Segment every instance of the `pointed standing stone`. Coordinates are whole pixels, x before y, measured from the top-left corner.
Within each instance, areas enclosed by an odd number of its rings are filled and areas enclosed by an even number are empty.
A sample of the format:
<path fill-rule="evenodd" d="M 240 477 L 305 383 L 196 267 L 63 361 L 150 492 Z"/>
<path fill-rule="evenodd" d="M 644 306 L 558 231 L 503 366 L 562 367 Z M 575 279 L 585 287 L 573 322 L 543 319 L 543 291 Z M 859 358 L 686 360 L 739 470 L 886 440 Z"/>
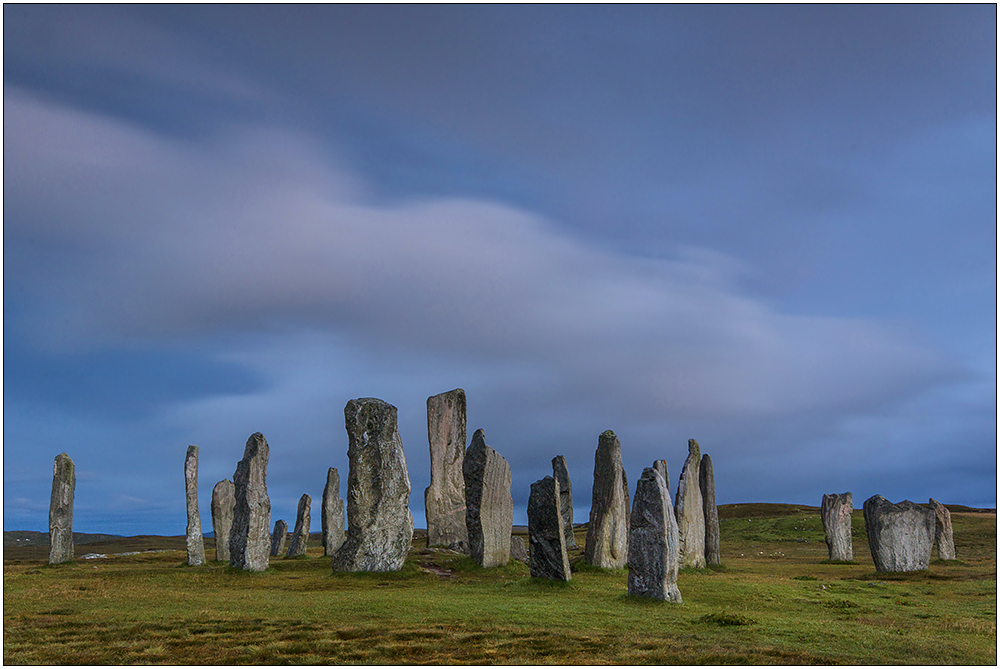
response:
<path fill-rule="evenodd" d="M 935 513 L 935 540 L 938 550 L 938 558 L 942 560 L 952 560 L 956 559 L 956 554 L 953 536 L 953 530 L 950 512 L 945 506 L 932 498 L 928 501 L 931 508 Z"/>
<path fill-rule="evenodd" d="M 679 566 L 679 535 L 665 480 L 655 468 L 645 468 L 642 476 L 636 484 L 636 492 L 631 514 L 628 565 L 629 570 L 628 587 L 629 595 L 682 603 L 682 597 L 676 583 Z"/>
<path fill-rule="evenodd" d="M 311 522 L 311 497 L 307 494 L 303 494 L 299 501 L 297 511 L 296 522 L 291 542 L 287 553 L 287 557 L 295 557 L 307 554 L 307 546 Z"/>
<path fill-rule="evenodd" d="M 513 505 L 511 493 L 511 471 L 508 463 L 500 454 L 486 444 L 483 429 L 478 429 L 474 434 L 463 464 L 466 499 L 466 519 L 470 556 L 484 567 L 502 566 L 508 562 L 511 552 L 510 548 L 513 512 Z"/>
<path fill-rule="evenodd" d="M 75 490 L 75 465 L 65 452 L 58 455 L 54 460 L 53 479 L 50 500 L 49 523 L 50 547 L 49 564 L 56 564 L 74 560 L 73 525 L 73 509 Z"/>
<path fill-rule="evenodd" d="M 689 438 L 689 454 L 682 469 L 676 495 L 675 510 L 680 540 L 680 551 L 681 567 L 689 567 L 702 568 L 706 566 L 705 553 L 705 525 L 704 506 L 700 486 L 700 465 L 701 457 L 700 448 L 696 440 Z"/>
<path fill-rule="evenodd" d="M 553 476 L 559 485 L 560 505 L 560 512 L 563 522 L 565 542 L 567 550 L 578 547 L 575 540 L 573 521 L 573 505 L 572 488 L 565 456 L 559 455 L 552 459 Z"/>
<path fill-rule="evenodd" d="M 204 544 L 198 505 L 197 486 L 199 447 L 195 445 L 189 445 L 187 452 L 184 468 L 186 492 L 187 520 L 186 536 L 187 562 L 189 566 L 202 566 L 205 562 Z"/>
<path fill-rule="evenodd" d="M 921 507 L 907 500 L 895 505 L 880 495 L 875 495 L 864 502 L 863 509 L 870 550 L 878 572 L 902 572 L 928 569 L 934 540 L 935 514 L 933 510 Z"/>
<path fill-rule="evenodd" d="M 339 474 L 337 468 L 329 468 L 326 485 L 324 489 L 321 516 L 324 556 L 332 556 L 340 547 L 345 539 L 344 503 L 339 494 L 340 484 Z"/>
<path fill-rule="evenodd" d="M 703 501 L 705 529 L 704 551 L 706 563 L 710 565 L 721 565 L 720 544 L 720 533 L 718 513 L 716 502 L 714 472 L 711 458 L 708 454 L 704 454 L 701 459 L 699 475 L 700 489 Z"/>
<path fill-rule="evenodd" d="M 667 487 L 667 493 L 670 494 L 669 477 L 667 462 L 665 459 L 661 459 L 654 461 L 653 468 L 661 474 Z M 672 503 L 670 507 L 674 507 Z"/>
<path fill-rule="evenodd" d="M 853 552 L 851 528 L 851 515 L 853 508 L 852 493 L 847 492 L 842 494 L 823 494 L 821 510 L 821 518 L 825 534 L 825 540 L 828 547 L 829 559 L 835 561 L 853 561 Z"/>
<path fill-rule="evenodd" d="M 213 490 L 211 507 L 213 531 L 215 539 L 216 561 L 228 562 L 230 558 L 229 547 L 229 538 L 232 526 L 235 502 L 235 489 L 233 483 L 228 480 L 222 480 L 216 484 Z"/>
<path fill-rule="evenodd" d="M 620 441 L 613 431 L 609 430 L 601 434 L 595 457 L 594 479 L 591 510 L 588 525 L 585 550 L 585 560 L 588 564 L 609 569 L 620 569 L 627 565 L 630 504 L 627 480 L 622 464 Z"/>
<path fill-rule="evenodd" d="M 345 407 L 345 425 L 349 440 L 348 456 L 350 465 L 348 478 L 347 507 L 348 528 L 346 540 L 332 558 L 333 571 L 400 571 L 410 547 L 413 533 L 413 518 L 407 504 L 411 488 L 405 456 L 397 426 L 397 408 L 377 398 L 361 398 L 349 401 Z"/>
<path fill-rule="evenodd" d="M 286 521 L 280 519 L 275 522 L 274 527 L 271 533 L 270 542 L 270 547 L 269 556 L 276 557 L 284 553 L 287 540 L 288 526 Z"/>
<path fill-rule="evenodd" d="M 428 437 L 430 448 L 431 484 L 425 491 L 425 508 L 428 538 L 428 546 L 467 546 L 468 540 L 466 524 L 465 493 L 463 466 L 466 450 L 466 396 L 462 388 L 427 398 Z"/>
<path fill-rule="evenodd" d="M 266 485 L 266 473 L 269 455 L 269 447 L 263 435 L 258 432 L 250 436 L 246 444 L 243 459 L 238 463 L 233 480 L 235 493 L 234 516 L 230 537 L 230 566 L 250 571 L 263 571 L 268 567 L 270 540 L 270 502 Z"/>
<path fill-rule="evenodd" d="M 566 581 L 572 579 L 565 542 L 565 537 L 560 506 L 560 490 L 558 481 L 549 475 L 531 485 L 527 509 L 530 558 L 529 566 L 532 577 Z"/>

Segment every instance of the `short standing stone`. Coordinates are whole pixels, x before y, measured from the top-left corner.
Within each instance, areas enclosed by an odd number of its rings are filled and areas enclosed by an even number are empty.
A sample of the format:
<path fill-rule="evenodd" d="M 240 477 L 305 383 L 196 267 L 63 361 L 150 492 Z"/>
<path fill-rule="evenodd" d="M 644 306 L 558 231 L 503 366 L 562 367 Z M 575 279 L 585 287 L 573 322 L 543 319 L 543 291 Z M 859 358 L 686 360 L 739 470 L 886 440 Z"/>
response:
<path fill-rule="evenodd" d="M 346 539 L 344 513 L 344 503 L 340 495 L 340 480 L 338 470 L 334 468 L 329 468 L 323 495 L 323 504 L 321 512 L 322 537 L 325 556 L 332 556 L 340 547 Z"/>
<path fill-rule="evenodd" d="M 653 468 L 660 473 L 666 483 L 668 496 L 670 493 L 670 489 L 669 485 L 670 481 L 669 476 L 667 462 L 665 459 L 661 459 L 654 461 Z"/>
<path fill-rule="evenodd" d="M 680 558 L 682 567 L 702 568 L 706 566 L 705 553 L 705 525 L 704 506 L 700 484 L 700 467 L 701 457 L 700 448 L 696 440 L 689 439 L 689 453 L 682 470 L 676 494 L 675 510 L 680 540 Z"/>
<path fill-rule="evenodd" d="M 560 512 L 563 522 L 565 542 L 567 550 L 576 546 L 573 523 L 573 505 L 572 488 L 565 456 L 559 455 L 552 459 L 553 476 L 559 485 L 560 505 Z"/>
<path fill-rule="evenodd" d="M 549 475 L 531 485 L 527 509 L 530 557 L 529 563 L 531 576 L 565 581 L 571 580 L 571 575 L 560 508 L 560 491 L 558 481 Z"/>
<path fill-rule="evenodd" d="M 463 464 L 466 499 L 466 519 L 470 556 L 484 567 L 494 567 L 506 564 L 511 554 L 510 546 L 513 515 L 513 505 L 511 493 L 511 471 L 508 463 L 500 454 L 486 444 L 483 429 L 478 429 L 474 434 Z"/>
<path fill-rule="evenodd" d="M 853 561 L 853 551 L 851 529 L 851 516 L 853 509 L 852 493 L 847 492 L 840 494 L 824 494 L 822 499 L 821 518 L 824 529 L 830 560 L 839 561 Z"/>
<path fill-rule="evenodd" d="M 463 465 L 466 449 L 466 392 L 460 388 L 427 398 L 428 435 L 430 450 L 430 485 L 425 491 L 425 508 L 428 538 L 428 546 L 448 546 L 468 543 L 466 523 L 465 492 Z"/>
<path fill-rule="evenodd" d="M 284 552 L 287 541 L 288 527 L 287 522 L 279 519 L 275 523 L 271 534 L 269 555 L 272 557 L 280 556 Z"/>
<path fill-rule="evenodd" d="M 510 541 L 510 559 L 516 560 L 527 565 L 530 560 L 527 548 L 522 537 L 517 535 L 512 535 Z"/>
<path fill-rule="evenodd" d="M 622 464 L 620 441 L 613 431 L 609 430 L 601 434 L 595 457 L 594 479 L 591 509 L 586 539 L 585 560 L 588 564 L 609 569 L 620 569 L 627 565 L 630 503 L 627 480 Z"/>
<path fill-rule="evenodd" d="M 307 494 L 303 494 L 300 499 L 298 504 L 295 528 L 294 529 L 291 542 L 287 553 L 287 557 L 295 557 L 307 554 L 307 546 L 311 522 L 311 497 Z"/>
<path fill-rule="evenodd" d="M 413 532 L 413 517 L 407 505 L 411 489 L 406 460 L 397 426 L 397 408 L 377 398 L 362 398 L 349 401 L 345 407 L 345 425 L 349 440 L 349 470 L 347 500 L 348 531 L 346 539 L 332 558 L 333 571 L 396 572 L 401 569 L 411 544 Z"/>
<path fill-rule="evenodd" d="M 232 526 L 235 501 L 235 491 L 233 483 L 228 480 L 222 480 L 216 484 L 213 490 L 211 506 L 213 530 L 216 549 L 216 560 L 226 562 L 230 560 L 229 545 L 229 538 Z"/>
<path fill-rule="evenodd" d="M 864 501 L 863 510 L 869 545 L 877 572 L 902 572 L 928 569 L 934 538 L 935 514 L 933 510 L 921 507 L 907 500 L 895 505 L 879 494 Z"/>
<path fill-rule="evenodd" d="M 679 536 L 675 517 L 665 481 L 657 469 L 645 468 L 642 476 L 636 484 L 636 492 L 631 514 L 628 565 L 629 570 L 628 587 L 629 595 L 646 597 L 679 603 L 683 600 L 676 583 L 679 566 Z"/>
<path fill-rule="evenodd" d="M 953 537 L 953 530 L 950 512 L 944 505 L 930 497 L 929 504 L 935 515 L 935 540 L 938 550 L 938 558 L 942 560 L 952 560 L 956 559 L 956 554 Z"/>
<path fill-rule="evenodd" d="M 187 563 L 191 566 L 200 566 L 205 564 L 204 544 L 199 511 L 197 489 L 199 449 L 197 445 L 190 445 L 187 450 L 184 469 L 186 492 L 187 520 L 186 535 Z"/>
<path fill-rule="evenodd" d="M 720 542 L 720 533 L 718 513 L 716 502 L 714 472 L 711 458 L 708 454 L 704 454 L 701 459 L 699 475 L 700 489 L 703 501 L 705 532 L 704 548 L 706 564 L 711 565 L 721 565 Z"/>
<path fill-rule="evenodd" d="M 247 442 L 243 458 L 238 464 L 233 478 L 235 494 L 234 515 L 230 538 L 230 566 L 250 571 L 262 571 L 268 568 L 270 541 L 270 502 L 266 485 L 266 476 L 269 453 L 269 447 L 263 435 L 259 432 L 251 435 Z"/>
<path fill-rule="evenodd" d="M 73 526 L 73 509 L 75 490 L 75 465 L 65 452 L 55 456 L 52 487 L 50 500 L 49 523 L 50 547 L 49 564 L 55 564 L 74 560 Z"/>

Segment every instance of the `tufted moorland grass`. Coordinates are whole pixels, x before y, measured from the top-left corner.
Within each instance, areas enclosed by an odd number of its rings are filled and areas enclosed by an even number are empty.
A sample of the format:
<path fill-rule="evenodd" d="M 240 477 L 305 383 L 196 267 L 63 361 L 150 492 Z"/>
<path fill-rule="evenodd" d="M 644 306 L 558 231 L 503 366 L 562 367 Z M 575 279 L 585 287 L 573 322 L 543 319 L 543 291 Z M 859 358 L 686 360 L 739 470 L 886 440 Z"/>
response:
<path fill-rule="evenodd" d="M 465 556 L 425 548 L 418 538 L 402 572 L 390 574 L 334 574 L 316 546 L 305 559 L 276 559 L 265 573 L 247 574 L 213 562 L 202 568 L 184 567 L 183 538 L 150 538 L 147 545 L 172 551 L 90 560 L 79 558 L 86 552 L 115 552 L 113 542 L 78 547 L 75 563 L 51 567 L 14 549 L 4 549 L 4 664 L 406 664 L 429 663 L 504 664 L 995 664 L 997 660 L 996 615 L 996 514 L 953 513 L 959 562 L 933 562 L 929 571 L 897 576 L 876 573 L 867 548 L 860 511 L 854 515 L 854 563 L 828 563 L 817 508 L 788 505 L 731 505 L 720 507 L 723 569 L 683 570 L 678 581 L 685 603 L 676 605 L 627 597 L 627 570 L 605 571 L 580 564 L 580 549 L 571 553 L 576 570 L 569 584 L 531 579 L 526 566 L 513 562 L 502 568 L 481 569 Z"/>

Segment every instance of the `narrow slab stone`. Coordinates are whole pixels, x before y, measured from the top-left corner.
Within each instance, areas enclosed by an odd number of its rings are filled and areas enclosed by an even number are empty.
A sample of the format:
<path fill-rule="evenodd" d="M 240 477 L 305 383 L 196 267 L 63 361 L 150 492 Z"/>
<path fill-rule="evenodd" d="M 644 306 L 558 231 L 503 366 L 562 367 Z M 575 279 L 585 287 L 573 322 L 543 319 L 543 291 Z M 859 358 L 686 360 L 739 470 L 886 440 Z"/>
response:
<path fill-rule="evenodd" d="M 527 509 L 530 557 L 529 566 L 532 577 L 566 581 L 571 580 L 571 575 L 560 506 L 560 490 L 558 482 L 554 477 L 547 476 L 531 485 Z"/>
<path fill-rule="evenodd" d="M 573 524 L 573 505 L 572 488 L 565 456 L 559 455 L 552 459 L 553 476 L 559 485 L 560 503 L 560 512 L 563 523 L 565 542 L 567 550 L 578 547 L 575 540 Z"/>
<path fill-rule="evenodd" d="M 486 444 L 484 430 L 478 429 L 474 434 L 463 464 L 466 499 L 466 521 L 470 555 L 483 567 L 503 566 L 509 560 L 513 513 L 513 505 L 511 493 L 511 471 L 508 463 L 500 454 Z"/>
<path fill-rule="evenodd" d="M 311 497 L 307 494 L 303 494 L 300 499 L 298 504 L 295 528 L 292 535 L 292 539 L 287 552 L 287 557 L 295 557 L 307 554 L 307 546 L 311 522 Z"/>
<path fill-rule="evenodd" d="M 510 541 L 510 559 L 516 560 L 525 564 L 529 564 L 530 558 L 523 539 L 521 536 L 516 535 L 512 535 Z"/>
<path fill-rule="evenodd" d="M 463 465 L 466 451 L 466 395 L 462 388 L 427 398 L 428 435 L 430 450 L 430 485 L 425 491 L 425 508 L 428 538 L 428 546 L 449 546 L 468 543 Z"/>
<path fill-rule="evenodd" d="M 199 448 L 195 445 L 190 445 L 187 450 L 184 468 L 186 495 L 187 517 L 186 537 L 187 563 L 191 566 L 203 566 L 205 561 L 204 543 L 198 505 L 197 485 Z"/>
<path fill-rule="evenodd" d="M 277 557 L 284 553 L 287 541 L 288 529 L 287 522 L 279 519 L 275 522 L 274 527 L 271 533 L 270 542 L 270 557 Z"/>
<path fill-rule="evenodd" d="M 349 401 L 345 407 L 345 425 L 349 441 L 349 470 L 347 500 L 348 531 L 345 541 L 332 557 L 333 571 L 359 571 L 374 572 L 397 571 L 401 569 L 411 544 L 413 532 L 413 519 L 408 503 L 411 487 L 404 451 L 398 431 L 396 407 L 377 398 L 361 398 Z"/>
<path fill-rule="evenodd" d="M 930 497 L 929 504 L 935 515 L 935 541 L 938 551 L 938 558 L 942 560 L 952 560 L 956 559 L 956 554 L 953 536 L 953 530 L 950 512 L 944 505 Z"/>
<path fill-rule="evenodd" d="M 706 566 L 705 553 L 705 526 L 704 505 L 700 485 L 700 468 L 701 456 L 699 444 L 695 439 L 689 439 L 689 454 L 682 469 L 675 499 L 675 512 L 680 540 L 680 553 L 681 567 L 689 567 L 702 568 Z"/>
<path fill-rule="evenodd" d="M 620 441 L 613 431 L 609 430 L 601 434 L 595 457 L 594 480 L 592 496 L 592 504 L 588 526 L 585 549 L 585 560 L 588 564 L 609 569 L 622 569 L 627 565 L 630 504 L 627 480 L 622 464 Z"/>
<path fill-rule="evenodd" d="M 628 582 L 628 595 L 645 597 L 682 604 L 682 597 L 676 583 L 679 566 L 679 536 L 675 517 L 665 480 L 657 469 L 645 468 L 642 476 L 636 484 L 636 491 L 631 515 L 628 560 L 629 575 Z"/>
<path fill-rule="evenodd" d="M 340 478 L 337 468 L 329 468 L 326 485 L 324 489 L 321 516 L 324 556 L 332 556 L 340 547 L 346 539 L 344 509 L 344 502 L 339 493 L 340 487 Z"/>
<path fill-rule="evenodd" d="M 699 471 L 700 489 L 703 501 L 705 532 L 704 548 L 706 564 L 711 565 L 721 565 L 720 542 L 720 533 L 718 513 L 716 502 L 714 472 L 711 458 L 708 454 L 704 454 L 701 459 Z"/>
<path fill-rule="evenodd" d="M 233 483 L 228 480 L 222 480 L 217 483 L 213 489 L 211 508 L 213 529 L 216 549 L 216 560 L 226 562 L 230 561 L 229 538 L 232 527 L 235 503 L 235 489 Z"/>
<path fill-rule="evenodd" d="M 907 500 L 895 505 L 880 495 L 875 495 L 864 502 L 863 509 L 869 545 L 877 572 L 902 572 L 928 569 L 934 540 L 935 514 L 933 510 L 921 507 Z"/>
<path fill-rule="evenodd" d="M 668 495 L 670 494 L 670 482 L 667 461 L 664 459 L 660 459 L 653 462 L 653 468 L 660 473 L 666 483 Z"/>
<path fill-rule="evenodd" d="M 851 531 L 851 515 L 853 508 L 852 493 L 847 492 L 840 494 L 824 494 L 821 509 L 821 516 L 830 560 L 843 561 L 853 561 L 853 551 Z"/>
<path fill-rule="evenodd" d="M 269 447 L 263 435 L 259 432 L 251 435 L 246 444 L 243 458 L 238 464 L 233 478 L 235 497 L 233 525 L 230 534 L 230 565 L 235 568 L 251 571 L 267 570 L 270 552 L 270 513 L 271 507 L 266 485 L 266 477 L 269 454 Z"/>
<path fill-rule="evenodd" d="M 74 560 L 73 525 L 73 510 L 75 491 L 75 464 L 65 452 L 56 456 L 54 463 L 52 487 L 50 499 L 49 524 L 50 547 L 49 564 L 56 564 Z"/>

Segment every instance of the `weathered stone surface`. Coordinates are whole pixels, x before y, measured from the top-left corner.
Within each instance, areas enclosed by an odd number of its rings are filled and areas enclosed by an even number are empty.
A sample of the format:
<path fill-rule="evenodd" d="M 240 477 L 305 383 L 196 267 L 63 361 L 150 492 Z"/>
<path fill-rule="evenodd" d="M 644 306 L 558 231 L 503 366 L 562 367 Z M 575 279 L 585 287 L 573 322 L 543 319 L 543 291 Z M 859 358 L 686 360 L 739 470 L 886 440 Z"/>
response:
<path fill-rule="evenodd" d="M 275 522 L 274 527 L 271 533 L 270 544 L 270 549 L 269 556 L 276 557 L 284 553 L 287 540 L 288 530 L 288 526 L 286 521 L 280 519 Z"/>
<path fill-rule="evenodd" d="M 235 497 L 233 525 L 230 534 L 230 566 L 250 571 L 263 571 L 268 567 L 270 542 L 270 511 L 271 507 L 266 485 L 266 476 L 269 453 L 269 447 L 263 435 L 259 432 L 251 435 L 246 444 L 244 457 L 238 464 L 233 478 Z"/>
<path fill-rule="evenodd" d="M 340 495 L 340 478 L 337 468 L 329 468 L 323 495 L 323 505 L 321 510 L 322 538 L 325 556 L 332 556 L 341 546 L 346 539 L 344 509 L 344 502 Z"/>
<path fill-rule="evenodd" d="M 609 430 L 601 434 L 595 457 L 594 479 L 591 510 L 588 525 L 585 550 L 585 560 L 588 564 L 609 569 L 620 569 L 627 565 L 630 504 L 627 480 L 622 464 L 620 441 L 613 431 Z"/>
<path fill-rule="evenodd" d="M 458 389 L 427 398 L 428 435 L 430 450 L 430 485 L 425 491 L 425 508 L 428 538 L 428 546 L 446 546 L 467 543 L 465 488 L 463 466 L 466 450 L 466 397 L 464 389 Z"/>
<path fill-rule="evenodd" d="M 852 493 L 848 492 L 840 494 L 824 494 L 822 501 L 821 516 L 830 560 L 845 561 L 853 561 L 853 551 L 851 529 L 851 515 L 853 508 Z"/>
<path fill-rule="evenodd" d="M 349 401 L 345 407 L 345 425 L 349 440 L 349 470 L 347 500 L 348 531 L 346 539 L 331 559 L 334 571 L 360 571 L 373 572 L 396 571 L 401 569 L 411 543 L 414 523 L 408 504 L 411 487 L 406 460 L 397 426 L 397 408 L 377 398 L 361 398 Z"/>
<path fill-rule="evenodd" d="M 54 463 L 52 487 L 50 500 L 49 523 L 50 547 L 49 564 L 55 564 L 74 560 L 73 525 L 73 509 L 75 490 L 75 464 L 65 452 L 56 456 Z"/>
<path fill-rule="evenodd" d="M 636 484 L 636 492 L 631 514 L 628 556 L 628 591 L 630 595 L 681 603 L 682 597 L 676 583 L 679 566 L 679 536 L 675 517 L 665 481 L 659 471 L 653 468 L 645 468 L 642 476 Z"/>
<path fill-rule="evenodd" d="M 531 576 L 565 581 L 571 580 L 571 575 L 560 506 L 560 488 L 557 480 L 549 475 L 531 485 L 527 509 L 530 558 L 529 564 Z"/>
<path fill-rule="evenodd" d="M 510 541 L 510 559 L 513 559 L 528 565 L 530 560 L 528 552 L 523 539 L 522 536 L 512 535 Z"/>
<path fill-rule="evenodd" d="M 667 463 L 666 459 L 661 459 L 654 461 L 653 468 L 660 473 L 666 483 L 668 496 L 670 493 L 670 482 Z"/>
<path fill-rule="evenodd" d="M 483 430 L 479 429 L 474 434 L 463 464 L 466 499 L 466 521 L 470 555 L 483 567 L 501 566 L 507 563 L 511 554 L 510 546 L 513 514 L 513 503 L 511 493 L 511 471 L 508 463 L 500 454 L 486 444 Z"/>
<path fill-rule="evenodd" d="M 907 500 L 895 505 L 880 495 L 875 495 L 864 502 L 863 509 L 869 545 L 877 572 L 902 572 L 928 569 L 934 538 L 935 514 L 933 510 L 921 507 Z"/>
<path fill-rule="evenodd" d="M 303 494 L 299 501 L 297 511 L 296 522 L 286 557 L 294 557 L 302 555 L 306 555 L 311 521 L 311 497 L 307 494 Z"/>
<path fill-rule="evenodd" d="M 559 455 L 552 459 L 553 476 L 559 485 L 560 505 L 560 512 L 563 523 L 566 550 L 577 547 L 575 540 L 573 524 L 573 507 L 572 488 L 565 456 Z"/>
<path fill-rule="evenodd" d="M 675 512 L 680 540 L 680 551 L 681 567 L 689 567 L 702 568 L 706 566 L 705 553 L 705 525 L 704 506 L 700 485 L 700 467 L 701 457 L 700 448 L 696 440 L 689 439 L 689 453 L 682 470 L 675 498 Z"/>
<path fill-rule="evenodd" d="M 205 562 L 204 544 L 198 504 L 197 485 L 199 448 L 195 445 L 190 445 L 187 451 L 184 468 L 186 495 L 187 517 L 186 537 L 187 563 L 191 566 L 202 566 Z"/>
<path fill-rule="evenodd" d="M 699 470 L 700 489 L 703 501 L 705 530 L 704 549 L 706 564 L 711 565 L 721 565 L 720 542 L 720 533 L 718 513 L 716 502 L 714 472 L 711 458 L 708 454 L 704 454 L 701 459 Z"/>
<path fill-rule="evenodd" d="M 935 515 L 935 541 L 938 551 L 938 559 L 945 560 L 952 560 L 956 559 L 956 554 L 953 536 L 953 530 L 950 512 L 944 505 L 930 497 L 929 504 Z"/>
<path fill-rule="evenodd" d="M 229 538 L 233 522 L 235 502 L 235 489 L 233 483 L 228 480 L 222 480 L 217 483 L 213 489 L 211 507 L 213 531 L 215 539 L 216 553 L 216 560 L 226 562 L 230 560 L 229 543 Z"/>

